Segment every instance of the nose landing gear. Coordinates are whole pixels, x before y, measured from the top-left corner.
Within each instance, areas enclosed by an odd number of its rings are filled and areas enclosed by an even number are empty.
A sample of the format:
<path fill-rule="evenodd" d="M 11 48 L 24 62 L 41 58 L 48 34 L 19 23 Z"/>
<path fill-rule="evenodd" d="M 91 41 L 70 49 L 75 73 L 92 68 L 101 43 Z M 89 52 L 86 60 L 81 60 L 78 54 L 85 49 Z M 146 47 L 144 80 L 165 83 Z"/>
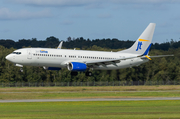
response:
<path fill-rule="evenodd" d="M 23 70 L 24 69 L 20 68 L 20 72 L 23 72 Z"/>

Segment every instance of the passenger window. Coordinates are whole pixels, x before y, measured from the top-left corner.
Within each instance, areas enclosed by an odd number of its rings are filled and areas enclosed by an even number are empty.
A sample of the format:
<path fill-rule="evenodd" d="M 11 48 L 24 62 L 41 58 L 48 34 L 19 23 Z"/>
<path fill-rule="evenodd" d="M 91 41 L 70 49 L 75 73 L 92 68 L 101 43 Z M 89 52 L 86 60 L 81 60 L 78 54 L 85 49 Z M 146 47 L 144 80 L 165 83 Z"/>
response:
<path fill-rule="evenodd" d="M 20 52 L 16 52 L 17 55 L 22 54 Z"/>

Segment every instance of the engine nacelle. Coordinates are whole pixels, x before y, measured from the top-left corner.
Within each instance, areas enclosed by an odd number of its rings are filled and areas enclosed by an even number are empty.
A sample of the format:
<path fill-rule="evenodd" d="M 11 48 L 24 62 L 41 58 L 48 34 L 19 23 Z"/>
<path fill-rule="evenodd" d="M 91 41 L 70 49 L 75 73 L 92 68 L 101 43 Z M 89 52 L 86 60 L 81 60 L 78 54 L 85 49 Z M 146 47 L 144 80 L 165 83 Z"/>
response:
<path fill-rule="evenodd" d="M 68 64 L 67 67 L 69 71 L 86 71 L 87 67 L 86 64 L 77 62 L 72 62 Z"/>
<path fill-rule="evenodd" d="M 42 67 L 46 70 L 61 70 L 61 68 L 57 67 Z"/>

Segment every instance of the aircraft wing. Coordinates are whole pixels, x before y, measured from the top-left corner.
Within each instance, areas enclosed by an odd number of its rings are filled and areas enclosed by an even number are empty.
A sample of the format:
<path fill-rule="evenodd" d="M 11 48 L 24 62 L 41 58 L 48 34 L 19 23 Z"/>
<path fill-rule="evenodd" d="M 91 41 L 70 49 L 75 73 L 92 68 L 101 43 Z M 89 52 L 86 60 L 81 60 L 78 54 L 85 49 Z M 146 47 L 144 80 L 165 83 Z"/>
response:
<path fill-rule="evenodd" d="M 123 60 L 135 58 L 140 57 L 138 56 L 134 56 L 132 57 L 128 57 L 115 59 L 107 60 L 93 61 L 87 61 L 83 63 L 85 63 L 89 66 L 93 66 L 92 67 L 94 66 L 105 65 L 110 65 L 111 64 L 116 65 L 116 63 L 120 63 L 121 60 Z"/>
<path fill-rule="evenodd" d="M 175 56 L 173 55 L 164 55 L 150 56 L 145 55 L 144 57 L 140 56 L 136 56 L 123 58 L 115 59 L 111 60 L 107 60 L 95 61 L 88 61 L 83 63 L 85 63 L 89 66 L 91 67 L 95 66 L 104 65 L 105 66 L 106 65 L 110 65 L 111 64 L 116 65 L 116 63 L 120 63 L 121 60 L 131 59 L 141 57 L 143 59 L 147 59 L 147 58 L 151 60 L 150 58 L 162 57 Z"/>

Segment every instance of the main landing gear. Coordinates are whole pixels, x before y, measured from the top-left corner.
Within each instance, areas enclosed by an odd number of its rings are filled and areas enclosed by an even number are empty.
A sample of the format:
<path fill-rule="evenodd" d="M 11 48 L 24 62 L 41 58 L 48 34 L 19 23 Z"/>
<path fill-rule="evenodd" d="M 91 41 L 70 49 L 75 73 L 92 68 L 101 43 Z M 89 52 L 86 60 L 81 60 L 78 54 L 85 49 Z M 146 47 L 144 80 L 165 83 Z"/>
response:
<path fill-rule="evenodd" d="M 92 76 L 92 72 L 87 71 L 85 74 L 87 75 L 85 76 Z"/>
<path fill-rule="evenodd" d="M 78 72 L 74 71 L 76 72 L 72 71 L 71 74 L 71 76 L 77 76 L 78 74 Z"/>
<path fill-rule="evenodd" d="M 71 74 L 71 76 L 77 76 L 78 74 L 78 72 L 74 71 L 72 71 Z M 92 72 L 88 71 L 84 73 L 86 74 L 84 75 L 88 76 L 92 76 Z"/>

